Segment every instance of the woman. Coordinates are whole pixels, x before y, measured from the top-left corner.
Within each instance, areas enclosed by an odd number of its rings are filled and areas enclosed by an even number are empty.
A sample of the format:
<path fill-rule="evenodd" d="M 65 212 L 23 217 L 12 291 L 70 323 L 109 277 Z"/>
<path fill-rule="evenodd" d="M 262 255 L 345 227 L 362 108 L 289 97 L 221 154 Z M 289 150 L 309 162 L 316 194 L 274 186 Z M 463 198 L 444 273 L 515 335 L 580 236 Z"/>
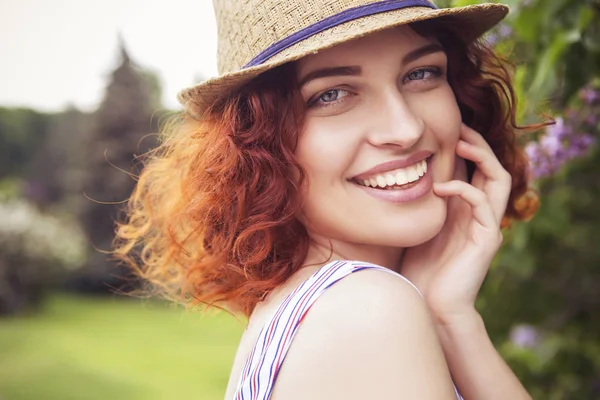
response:
<path fill-rule="evenodd" d="M 507 7 L 491 4 L 440 10 L 427 0 L 379 1 L 250 1 L 216 0 L 215 5 L 219 29 L 219 59 L 222 75 L 180 93 L 185 111 L 157 150 L 151 153 L 128 206 L 128 219 L 118 227 L 116 252 L 145 279 L 167 294 L 245 314 L 249 319 L 232 370 L 225 399 L 460 399 L 454 384 L 466 399 L 518 399 L 530 397 L 491 344 L 473 303 L 501 239 L 500 226 L 510 218 L 522 219 L 533 214 L 520 200 L 527 192 L 525 156 L 515 145 L 515 103 L 509 76 L 501 61 L 478 38 L 506 15 Z"/>

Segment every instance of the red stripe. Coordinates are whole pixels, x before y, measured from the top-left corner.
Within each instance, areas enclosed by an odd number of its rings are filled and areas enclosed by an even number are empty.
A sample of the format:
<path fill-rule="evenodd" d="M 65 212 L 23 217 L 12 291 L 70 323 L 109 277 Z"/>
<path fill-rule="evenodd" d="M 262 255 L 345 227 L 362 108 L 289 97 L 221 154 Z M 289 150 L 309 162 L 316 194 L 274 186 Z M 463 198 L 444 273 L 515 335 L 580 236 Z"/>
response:
<path fill-rule="evenodd" d="M 302 303 L 306 301 L 306 300 L 313 291 L 331 274 L 331 270 L 330 270 L 311 285 L 308 290 L 303 295 Z M 277 358 L 277 362 L 275 365 L 275 372 L 278 368 L 278 364 L 282 354 L 284 353 L 283 350 L 288 337 L 291 330 L 287 327 L 287 333 L 281 346 Z M 258 367 L 253 373 L 252 380 L 252 385 L 253 389 L 255 388 L 260 370 Z M 286 321 L 286 324 L 294 320 L 296 314 L 297 314 L 299 303 L 294 306 L 295 311 L 293 317 Z M 282 314 L 285 308 L 282 306 L 281 312 Z M 293 323 L 289 326 L 293 328 L 294 324 Z M 302 286 L 301 284 L 297 289 L 299 290 Z M 290 300 L 294 297 L 290 296 Z"/>
<path fill-rule="evenodd" d="M 268 332 L 266 333 L 265 338 L 262 349 L 268 348 L 269 345 L 273 338 L 274 328 L 277 324 L 278 319 L 294 296 L 301 288 L 303 284 L 300 284 L 286 299 L 280 306 L 273 318 L 268 328 Z M 250 361 L 247 368 L 244 372 L 242 376 L 243 381 L 245 381 L 251 373 L 250 372 L 250 367 L 252 364 L 252 358 L 255 350 L 257 346 L 255 345 L 251 354 L 249 357 Z M 257 374 L 260 369 L 260 361 L 254 371 L 254 375 L 250 381 L 252 386 L 252 393 L 255 393 L 256 389 Z"/>
<path fill-rule="evenodd" d="M 308 296 L 318 289 L 323 280 L 327 280 L 331 276 L 338 270 L 338 266 L 329 270 L 322 278 L 319 283 L 314 285 L 310 290 L 304 294 L 304 297 L 298 307 L 295 311 L 293 317 L 292 315 L 292 320 L 295 320 L 296 316 L 301 309 L 311 296 Z M 289 336 L 293 329 L 297 324 L 297 322 L 291 325 L 291 329 L 289 329 L 285 336 L 278 356 L 275 365 L 275 371 L 278 371 L 279 367 L 280 367 L 281 357 L 285 352 L 283 350 L 286 346 Z"/>
<path fill-rule="evenodd" d="M 273 338 L 274 330 L 278 320 L 281 315 L 285 310 L 287 306 L 293 298 L 296 293 L 301 289 L 303 285 L 301 284 L 291 293 L 277 311 L 271 322 L 263 345 L 262 350 L 268 348 Z M 252 374 L 251 384 L 252 386 L 252 392 L 255 393 L 256 391 L 256 387 L 261 364 L 260 361 Z"/>

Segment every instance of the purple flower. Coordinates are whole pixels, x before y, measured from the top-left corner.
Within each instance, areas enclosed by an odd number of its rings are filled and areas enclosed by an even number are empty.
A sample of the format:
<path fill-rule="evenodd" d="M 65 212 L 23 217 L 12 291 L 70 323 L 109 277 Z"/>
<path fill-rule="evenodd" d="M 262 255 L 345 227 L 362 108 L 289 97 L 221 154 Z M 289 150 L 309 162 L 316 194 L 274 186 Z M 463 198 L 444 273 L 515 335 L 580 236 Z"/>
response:
<path fill-rule="evenodd" d="M 490 33 L 485 36 L 485 40 L 486 40 L 488 45 L 491 46 L 495 46 L 498 42 L 498 35 L 497 35 L 494 33 Z"/>
<path fill-rule="evenodd" d="M 533 141 L 528 143 L 525 147 L 525 151 L 530 161 L 530 170 L 534 178 L 539 178 L 551 174 L 551 169 L 547 161 L 547 155 L 543 152 L 541 147 L 538 142 Z"/>
<path fill-rule="evenodd" d="M 600 115 L 592 113 L 585 119 L 585 123 L 590 127 L 593 128 L 597 128 L 597 126 L 600 122 Z"/>
<path fill-rule="evenodd" d="M 555 123 L 556 124 L 546 127 L 546 135 L 557 138 L 559 140 L 563 140 L 572 133 L 572 129 L 570 126 L 566 126 L 563 117 L 557 117 Z"/>
<path fill-rule="evenodd" d="M 569 150 L 570 150 L 573 158 L 578 157 L 584 155 L 587 150 L 593 145 L 595 141 L 594 137 L 588 134 L 582 134 L 573 138 L 570 144 Z"/>
<path fill-rule="evenodd" d="M 571 125 L 567 124 L 563 118 L 559 117 L 554 125 L 547 127 L 545 134 L 540 137 L 538 141 L 529 142 L 524 149 L 530 162 L 530 171 L 535 179 L 551 175 L 557 171 L 566 163 L 575 158 L 583 156 L 595 141 L 594 137 L 588 134 L 575 132 Z"/>
<path fill-rule="evenodd" d="M 585 104 L 590 105 L 591 105 L 597 101 L 600 100 L 600 92 L 590 86 L 587 86 L 580 91 L 579 95 Z"/>
<path fill-rule="evenodd" d="M 584 156 L 596 142 L 595 135 L 600 134 L 600 88 L 589 83 L 578 92 L 578 96 L 583 104 L 579 103 L 576 107 L 566 108 L 562 116 L 557 117 L 554 124 L 546 127 L 545 131 L 537 140 L 526 145 L 525 150 L 530 162 L 530 170 L 534 178 L 544 177 L 556 172 L 565 164 L 578 157 Z"/>
<path fill-rule="evenodd" d="M 506 38 L 512 35 L 513 31 L 512 27 L 506 24 L 501 24 L 498 28 L 498 33 L 500 37 L 505 38 Z"/>
<path fill-rule="evenodd" d="M 541 138 L 539 142 L 544 152 L 545 153 L 550 156 L 555 155 L 553 156 L 558 156 L 563 148 L 563 144 L 561 140 L 562 133 L 557 135 L 558 134 L 552 134 L 549 132 Z"/>
<path fill-rule="evenodd" d="M 585 134 L 580 137 L 580 143 L 582 147 L 586 149 L 592 146 L 595 142 L 595 138 L 591 135 Z"/>
<path fill-rule="evenodd" d="M 527 143 L 524 150 L 528 157 L 531 161 L 538 160 L 540 157 L 541 153 L 540 148 L 538 143 L 534 141 Z"/>
<path fill-rule="evenodd" d="M 540 334 L 538 330 L 534 327 L 530 325 L 522 324 L 513 327 L 510 333 L 510 339 L 513 344 L 518 347 L 523 348 L 530 349 L 536 347 L 540 342 Z"/>
<path fill-rule="evenodd" d="M 513 32 L 512 27 L 507 24 L 501 24 L 491 32 L 487 34 L 485 38 L 489 46 L 494 46 L 503 40 L 511 36 Z"/>

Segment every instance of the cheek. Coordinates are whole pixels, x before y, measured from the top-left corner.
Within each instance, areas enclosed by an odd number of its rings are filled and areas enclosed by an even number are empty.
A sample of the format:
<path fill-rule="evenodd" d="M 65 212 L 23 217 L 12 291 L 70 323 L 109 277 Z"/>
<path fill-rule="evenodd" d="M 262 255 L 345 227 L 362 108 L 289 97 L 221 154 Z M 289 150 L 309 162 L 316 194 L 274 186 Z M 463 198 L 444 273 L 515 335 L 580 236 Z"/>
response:
<path fill-rule="evenodd" d="M 427 139 L 429 143 L 435 146 L 436 150 L 436 160 L 432 170 L 434 181 L 443 182 L 452 179 L 454 168 L 456 153 L 456 148 L 460 135 L 462 120 L 459 108 L 452 90 L 448 86 L 429 97 L 421 99 L 418 105 L 421 118 L 423 119 L 431 136 Z"/>
<path fill-rule="evenodd" d="M 459 139 L 462 119 L 457 102 L 451 87 L 447 85 L 424 104 L 423 113 L 423 118 L 430 129 L 434 133 L 436 141 L 443 150 L 450 146 L 454 149 Z"/>
<path fill-rule="evenodd" d="M 330 183 L 336 180 L 344 179 L 346 172 L 351 164 L 356 152 L 357 144 L 348 128 L 341 124 L 328 123 L 321 119 L 316 119 L 313 121 L 308 121 L 300 135 L 295 153 L 297 160 L 305 170 L 311 182 L 326 181 Z"/>
<path fill-rule="evenodd" d="M 323 234 L 335 236 L 334 229 L 339 224 L 340 216 L 335 214 L 335 210 L 339 208 L 339 200 L 347 197 L 348 171 L 354 160 L 360 143 L 355 127 L 353 132 L 350 127 L 338 121 L 330 123 L 324 119 L 316 118 L 312 121 L 308 120 L 300 135 L 295 153 L 296 159 L 305 171 L 307 176 L 307 180 L 303 191 L 304 203 L 302 214 L 297 217 L 306 225 L 309 220 L 310 230 L 315 230 Z"/>

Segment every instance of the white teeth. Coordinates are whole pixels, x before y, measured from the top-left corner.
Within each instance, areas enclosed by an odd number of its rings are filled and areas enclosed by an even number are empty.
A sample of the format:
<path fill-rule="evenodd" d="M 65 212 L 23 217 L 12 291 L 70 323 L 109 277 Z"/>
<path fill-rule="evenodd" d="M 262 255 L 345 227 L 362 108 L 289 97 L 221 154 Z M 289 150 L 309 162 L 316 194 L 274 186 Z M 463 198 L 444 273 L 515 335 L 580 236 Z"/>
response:
<path fill-rule="evenodd" d="M 403 185 L 414 182 L 427 173 L 428 167 L 426 159 L 415 164 L 390 172 L 384 174 L 386 175 L 377 175 L 362 181 L 363 185 L 369 187 L 376 187 L 385 188 L 386 186 Z"/>
<path fill-rule="evenodd" d="M 408 171 L 408 178 L 409 182 L 413 182 L 419 179 L 419 176 L 416 168 L 410 168 Z"/>
<path fill-rule="evenodd" d="M 387 186 L 392 186 L 396 184 L 395 176 L 387 174 L 389 175 L 386 175 L 386 180 Z"/>
<path fill-rule="evenodd" d="M 407 183 L 408 183 L 408 179 L 406 171 L 403 169 L 396 171 L 396 184 L 399 185 L 403 185 Z"/>
<path fill-rule="evenodd" d="M 416 170 L 419 176 L 419 177 L 423 176 L 422 162 L 420 162 L 416 164 Z"/>

